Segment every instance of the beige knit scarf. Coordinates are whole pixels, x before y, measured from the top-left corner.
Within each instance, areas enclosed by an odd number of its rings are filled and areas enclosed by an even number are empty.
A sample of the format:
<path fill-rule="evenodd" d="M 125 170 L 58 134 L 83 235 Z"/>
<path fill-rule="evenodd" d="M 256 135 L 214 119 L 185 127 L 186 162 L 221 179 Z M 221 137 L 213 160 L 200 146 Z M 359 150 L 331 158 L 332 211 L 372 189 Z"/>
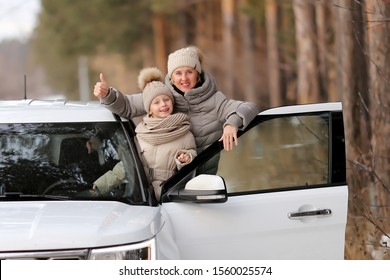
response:
<path fill-rule="evenodd" d="M 137 126 L 135 131 L 138 137 L 148 143 L 155 146 L 162 144 L 167 143 L 178 138 L 186 133 L 190 130 L 190 124 L 188 116 L 182 113 L 176 113 L 169 116 L 163 119 L 153 118 L 146 116 L 141 123 Z"/>

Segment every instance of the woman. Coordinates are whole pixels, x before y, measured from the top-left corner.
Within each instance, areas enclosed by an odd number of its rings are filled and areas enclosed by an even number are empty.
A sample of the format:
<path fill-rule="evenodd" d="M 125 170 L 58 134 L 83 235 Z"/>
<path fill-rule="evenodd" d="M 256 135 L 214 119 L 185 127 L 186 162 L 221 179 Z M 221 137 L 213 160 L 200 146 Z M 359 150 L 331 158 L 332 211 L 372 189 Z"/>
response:
<path fill-rule="evenodd" d="M 246 127 L 254 117 L 258 114 L 259 110 L 255 103 L 249 102 L 239 101 L 227 98 L 222 92 L 217 90 L 216 84 L 212 76 L 204 71 L 202 63 L 204 55 L 199 48 L 192 46 L 180 49 L 170 54 L 168 58 L 167 68 L 168 72 L 165 81 L 166 86 L 170 89 L 173 94 L 175 101 L 175 111 L 185 113 L 189 115 L 193 134 L 194 134 L 198 153 L 202 151 L 216 140 L 223 141 L 224 149 L 228 151 L 232 150 L 234 144 L 238 145 L 237 136 L 237 131 Z M 128 95 L 123 95 L 116 88 L 109 87 L 102 74 L 100 74 L 100 82 L 97 82 L 94 89 L 94 95 L 100 98 L 101 102 L 110 110 L 123 117 L 131 118 L 145 114 L 142 104 L 142 97 L 140 94 Z M 215 173 L 214 167 L 213 169 L 204 173 Z"/>

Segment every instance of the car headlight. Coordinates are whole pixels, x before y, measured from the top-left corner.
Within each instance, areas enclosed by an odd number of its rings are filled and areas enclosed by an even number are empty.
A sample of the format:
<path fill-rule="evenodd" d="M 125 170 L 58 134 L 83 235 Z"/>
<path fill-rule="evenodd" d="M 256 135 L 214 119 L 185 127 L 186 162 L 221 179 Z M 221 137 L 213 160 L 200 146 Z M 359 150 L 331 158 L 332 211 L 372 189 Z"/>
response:
<path fill-rule="evenodd" d="M 128 245 L 119 246 L 103 248 L 96 249 L 92 249 L 88 259 L 93 260 L 156 260 L 156 242 L 154 238 L 149 240 L 139 243 Z"/>

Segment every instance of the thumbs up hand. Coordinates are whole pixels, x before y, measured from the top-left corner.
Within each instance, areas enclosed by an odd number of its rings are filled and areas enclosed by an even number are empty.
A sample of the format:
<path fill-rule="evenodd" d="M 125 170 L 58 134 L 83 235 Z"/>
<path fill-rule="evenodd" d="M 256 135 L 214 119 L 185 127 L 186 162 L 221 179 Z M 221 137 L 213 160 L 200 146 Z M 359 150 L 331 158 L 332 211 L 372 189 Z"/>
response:
<path fill-rule="evenodd" d="M 103 73 L 100 73 L 100 77 L 99 75 L 100 81 L 95 84 L 94 91 L 94 95 L 102 99 L 106 97 L 107 96 L 109 92 L 109 88 L 108 84 L 104 78 Z"/>

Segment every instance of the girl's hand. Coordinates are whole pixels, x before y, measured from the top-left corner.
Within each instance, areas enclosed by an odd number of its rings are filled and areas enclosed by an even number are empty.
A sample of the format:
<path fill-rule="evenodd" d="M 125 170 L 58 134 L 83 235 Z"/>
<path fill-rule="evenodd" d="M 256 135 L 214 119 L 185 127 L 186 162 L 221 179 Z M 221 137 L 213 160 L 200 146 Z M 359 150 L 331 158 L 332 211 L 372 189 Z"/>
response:
<path fill-rule="evenodd" d="M 190 156 L 189 155 L 185 153 L 181 153 L 177 158 L 181 163 L 189 163 L 190 159 Z"/>

